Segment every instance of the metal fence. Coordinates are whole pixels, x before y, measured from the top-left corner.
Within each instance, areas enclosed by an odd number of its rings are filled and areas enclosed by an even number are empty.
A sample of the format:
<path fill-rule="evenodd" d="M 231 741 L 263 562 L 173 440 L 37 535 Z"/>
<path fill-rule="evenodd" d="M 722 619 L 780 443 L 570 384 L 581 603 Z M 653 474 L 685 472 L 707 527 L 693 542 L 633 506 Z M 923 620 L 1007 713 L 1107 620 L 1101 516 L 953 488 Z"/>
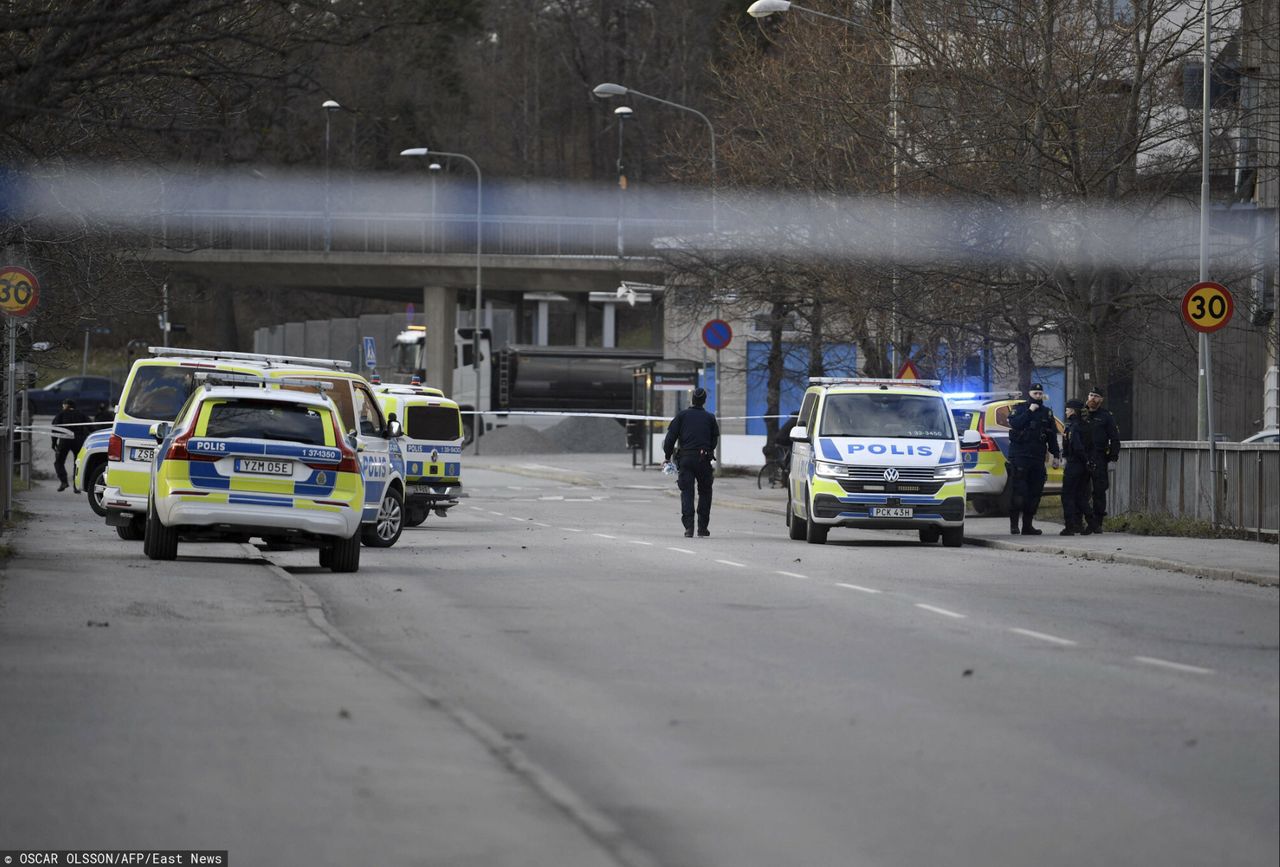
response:
<path fill-rule="evenodd" d="M 1211 520 L 1213 484 L 1207 443 L 1182 441 L 1135 441 L 1124 444 L 1119 461 L 1114 465 L 1109 496 L 1109 513 L 1116 514 L 1131 512 L 1157 513 L 1206 521 Z M 1219 470 L 1217 481 L 1220 524 L 1264 534 L 1280 533 L 1280 444 L 1217 443 Z"/>

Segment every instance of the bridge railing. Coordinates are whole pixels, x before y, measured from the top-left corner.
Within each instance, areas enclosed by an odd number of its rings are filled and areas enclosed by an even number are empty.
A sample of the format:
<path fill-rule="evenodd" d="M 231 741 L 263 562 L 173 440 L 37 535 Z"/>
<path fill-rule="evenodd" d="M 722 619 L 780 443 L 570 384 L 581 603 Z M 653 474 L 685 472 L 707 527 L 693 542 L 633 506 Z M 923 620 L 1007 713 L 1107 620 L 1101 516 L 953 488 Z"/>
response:
<path fill-rule="evenodd" d="M 295 212 L 241 212 L 206 210 L 167 214 L 159 218 L 151 234 L 157 245 L 165 248 L 305 252 L 414 253 L 474 253 L 476 244 L 476 215 L 442 214 L 433 217 L 416 214 L 370 214 Z M 703 222 L 644 218 L 624 219 L 620 228 L 617 219 L 499 215 L 482 217 L 482 252 L 490 254 L 546 256 L 617 256 L 620 250 L 629 257 L 652 253 L 654 238 L 704 233 L 711 227 Z"/>

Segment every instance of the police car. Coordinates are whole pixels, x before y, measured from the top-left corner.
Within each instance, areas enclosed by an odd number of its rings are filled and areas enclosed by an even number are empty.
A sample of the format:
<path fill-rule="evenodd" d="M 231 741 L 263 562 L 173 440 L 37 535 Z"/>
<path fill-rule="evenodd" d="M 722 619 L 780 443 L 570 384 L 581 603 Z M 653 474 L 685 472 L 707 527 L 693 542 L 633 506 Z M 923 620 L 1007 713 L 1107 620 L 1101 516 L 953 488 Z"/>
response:
<path fill-rule="evenodd" d="M 265 537 L 319 545 L 319 564 L 336 572 L 358 571 L 361 545 L 360 532 L 365 486 L 354 446 L 345 435 L 336 405 L 315 382 L 296 384 L 307 391 L 280 388 L 287 380 L 271 383 L 263 376 L 213 372 L 197 376 L 199 386 L 172 420 L 152 424 L 150 433 L 155 448 L 144 534 L 144 553 L 152 560 L 174 560 L 181 538 Z"/>
<path fill-rule="evenodd" d="M 823 544 L 831 527 L 882 529 L 917 529 L 921 542 L 957 547 L 963 543 L 965 504 L 965 478 L 960 455 L 961 444 L 977 444 L 976 433 L 960 440 L 950 408 L 936 381 L 920 380 L 812 378 L 804 396 L 792 437 L 793 442 L 786 518 L 791 539 Z"/>
<path fill-rule="evenodd" d="M 402 449 L 404 453 L 406 490 L 405 525 L 411 527 L 421 525 L 432 511 L 439 517 L 446 517 L 447 510 L 457 505 L 460 492 L 461 455 L 464 433 L 459 404 L 443 396 L 441 391 L 415 382 L 408 385 L 384 384 L 373 387 L 387 417 L 399 419 L 403 429 Z"/>
<path fill-rule="evenodd" d="M 87 436 L 80 450 L 76 456 L 73 477 L 73 489 L 78 493 L 85 493 L 90 507 L 99 517 L 106 517 L 106 509 L 103 503 L 106 487 L 107 454 L 109 441 L 112 434 L 109 426 L 105 429 L 95 431 Z"/>
<path fill-rule="evenodd" d="M 1016 391 L 951 394 L 949 400 L 957 427 L 961 432 L 972 431 L 978 434 L 978 443 L 961 448 L 965 470 L 967 497 L 979 514 L 1008 514 L 1012 498 L 1012 488 L 1007 469 L 1008 454 L 1010 445 L 1008 419 L 1013 407 L 1025 399 Z M 1047 479 L 1044 489 L 1045 495 L 1061 492 L 1063 473 L 1062 467 L 1053 467 L 1051 458 L 1046 456 Z M 1064 429 L 1062 420 L 1055 417 L 1059 439 Z"/>

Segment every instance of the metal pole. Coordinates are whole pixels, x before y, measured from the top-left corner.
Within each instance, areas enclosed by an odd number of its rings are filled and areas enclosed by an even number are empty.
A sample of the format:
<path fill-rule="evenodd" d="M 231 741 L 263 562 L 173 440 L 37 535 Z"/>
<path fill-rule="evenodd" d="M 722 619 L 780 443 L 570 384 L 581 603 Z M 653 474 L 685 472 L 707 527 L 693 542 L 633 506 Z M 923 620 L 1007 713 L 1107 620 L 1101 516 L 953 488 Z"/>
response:
<path fill-rule="evenodd" d="M 618 191 L 617 196 L 616 240 L 617 254 L 620 259 L 624 257 L 623 225 L 624 187 L 624 165 L 623 161 L 624 149 L 624 131 L 626 114 L 616 114 L 618 121 L 618 152 L 616 166 Z"/>
<path fill-rule="evenodd" d="M 162 285 L 162 346 L 169 347 L 169 314 L 168 291 L 168 284 L 166 280 Z"/>
<path fill-rule="evenodd" d="M 1210 122 L 1212 70 L 1211 63 L 1211 3 L 1205 0 L 1203 26 L 1202 82 L 1202 138 L 1200 225 L 1199 250 L 1199 280 L 1203 282 L 1209 280 L 1210 154 Z M 1218 521 L 1218 508 L 1219 472 L 1213 422 L 1213 394 L 1211 349 L 1208 334 L 1202 332 L 1199 336 L 1198 438 L 1207 439 L 1209 456 L 1210 504 L 1210 520 L 1214 527 Z"/>
<path fill-rule="evenodd" d="M 713 377 L 713 387 L 716 399 L 714 408 L 717 419 L 720 414 L 720 374 L 721 350 L 717 349 L 715 352 L 715 369 Z M 716 445 L 716 457 L 717 465 L 722 464 L 722 441 L 723 437 L 718 437 Z"/>
<path fill-rule="evenodd" d="M 331 109 L 325 108 L 325 183 L 324 208 L 324 250 L 327 254 L 331 249 L 331 212 L 330 195 L 331 173 L 330 145 L 331 125 Z"/>
<path fill-rule="evenodd" d="M 13 462 L 15 418 L 14 409 L 15 394 L 16 342 L 16 321 L 11 317 L 6 317 L 6 325 L 8 348 L 7 355 L 8 359 L 5 394 L 5 428 L 3 470 L 3 517 L 6 522 L 11 519 L 13 498 Z"/>
<path fill-rule="evenodd" d="M 31 480 L 32 458 L 32 434 L 30 430 L 31 420 L 29 402 L 24 398 L 20 420 L 23 432 L 20 436 L 19 461 L 19 478 L 26 490 Z"/>
<path fill-rule="evenodd" d="M 87 375 L 87 368 L 90 346 L 90 329 L 86 328 L 82 361 L 82 376 Z"/>

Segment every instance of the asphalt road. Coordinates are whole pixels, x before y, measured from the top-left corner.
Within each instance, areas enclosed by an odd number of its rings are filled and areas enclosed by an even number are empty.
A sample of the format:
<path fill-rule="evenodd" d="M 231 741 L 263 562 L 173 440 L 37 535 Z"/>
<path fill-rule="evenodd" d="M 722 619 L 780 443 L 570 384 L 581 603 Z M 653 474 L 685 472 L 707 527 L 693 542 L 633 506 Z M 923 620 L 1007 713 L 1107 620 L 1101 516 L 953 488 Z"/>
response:
<path fill-rule="evenodd" d="M 431 518 L 388 551 L 365 549 L 360 573 L 336 576 L 315 566 L 314 551 L 270 552 L 274 573 L 250 550 L 228 545 L 183 546 L 178 564 L 150 564 L 90 515 L 81 500 L 41 499 L 0 590 L 0 845 L 230 847 L 236 863 L 732 867 L 827 865 L 1272 865 L 1280 852 L 1280 608 L 1275 590 L 1126 566 L 988 549 L 924 547 L 902 535 L 833 531 L 826 547 L 789 541 L 777 517 L 741 509 L 717 509 L 710 539 L 684 539 L 668 483 L 647 473 L 639 486 L 604 491 L 468 467 L 469 498 L 446 519 Z"/>
<path fill-rule="evenodd" d="M 271 555 L 321 594 L 333 623 L 358 643 L 487 722 L 665 865 L 886 865 L 1271 864 L 1278 854 L 1278 619 L 1275 589 L 1203 581 L 1152 570 L 990 550 L 927 548 L 901 536 L 834 531 L 826 547 L 788 541 L 778 518 L 744 510 L 720 509 L 710 539 L 684 539 L 665 483 L 608 492 L 470 469 L 471 499 L 444 521 L 433 518 L 351 577 L 312 569 L 309 554 Z"/>

